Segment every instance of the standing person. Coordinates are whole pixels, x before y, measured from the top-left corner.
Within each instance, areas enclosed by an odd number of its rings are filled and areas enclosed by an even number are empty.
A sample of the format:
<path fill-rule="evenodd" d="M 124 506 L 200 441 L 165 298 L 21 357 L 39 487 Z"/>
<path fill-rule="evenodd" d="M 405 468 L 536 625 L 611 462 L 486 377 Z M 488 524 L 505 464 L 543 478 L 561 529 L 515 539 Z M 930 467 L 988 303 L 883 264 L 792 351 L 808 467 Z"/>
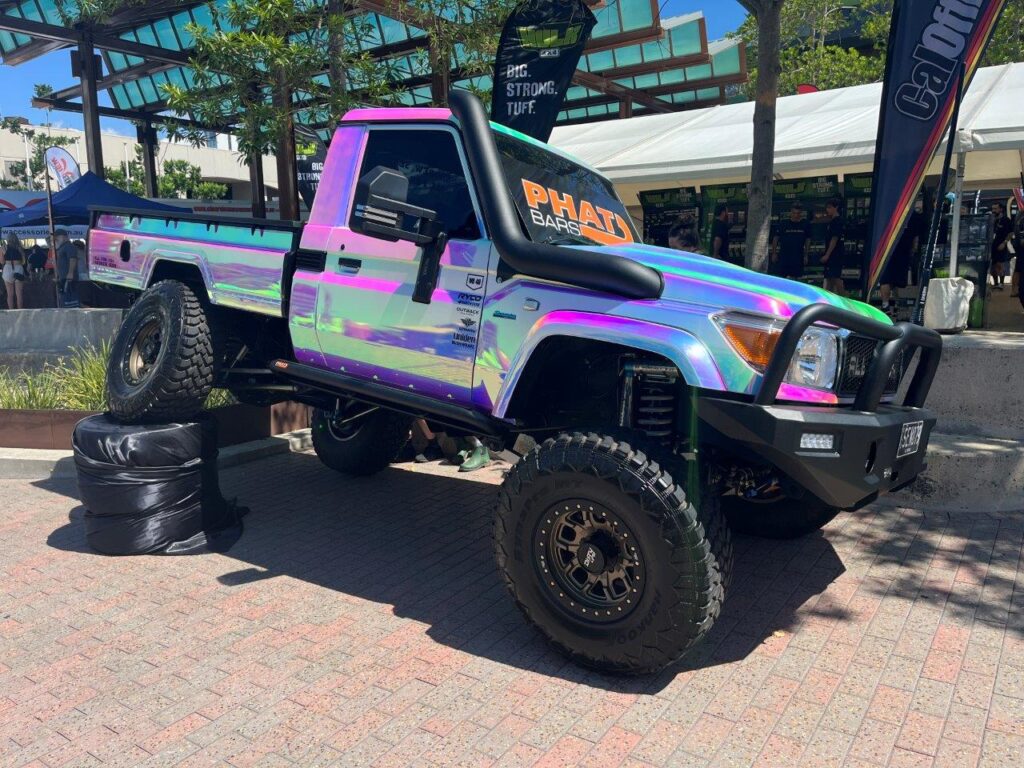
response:
<path fill-rule="evenodd" d="M 718 203 L 714 210 L 714 220 L 712 228 L 711 256 L 723 260 L 727 260 L 729 253 L 729 237 L 730 225 L 728 220 L 729 216 L 729 209 L 726 203 Z"/>
<path fill-rule="evenodd" d="M 76 282 L 75 288 L 79 306 L 83 307 L 92 306 L 92 285 L 90 280 L 85 242 L 81 240 L 75 240 L 74 243 L 77 253 L 77 268 L 75 276 Z"/>
<path fill-rule="evenodd" d="M 799 201 L 794 201 L 791 206 L 788 221 L 780 222 L 776 225 L 771 248 L 771 262 L 774 268 L 773 273 L 784 278 L 798 279 L 802 276 L 808 253 L 811 233 L 810 222 L 804 219 L 804 207 Z"/>
<path fill-rule="evenodd" d="M 912 260 L 919 247 L 923 216 L 914 208 L 908 218 L 904 229 L 898 242 L 882 275 L 880 289 L 883 312 L 891 316 L 895 314 L 895 307 L 890 305 L 893 285 L 899 288 L 907 288 L 907 279 Z"/>
<path fill-rule="evenodd" d="M 28 265 L 31 276 L 36 280 L 41 279 L 45 271 L 47 258 L 47 250 L 35 243 L 28 253 Z"/>
<path fill-rule="evenodd" d="M 841 296 L 844 292 L 844 283 L 842 277 L 842 272 L 844 257 L 844 222 L 840 214 L 842 203 L 840 198 L 831 198 L 826 205 L 826 214 L 829 219 L 826 238 L 826 247 L 820 261 L 824 268 L 824 276 L 823 287 Z"/>
<path fill-rule="evenodd" d="M 1007 244 L 1013 233 L 1013 224 L 1006 215 L 1004 203 L 996 202 L 992 206 L 992 212 L 994 217 L 993 240 L 991 248 L 991 264 L 990 271 L 993 282 L 993 288 L 1000 291 L 1004 289 L 1006 265 L 1012 256 Z"/>
<path fill-rule="evenodd" d="M 76 290 L 78 251 L 70 240 L 66 230 L 56 230 L 55 241 L 57 248 L 55 257 L 58 298 L 58 307 L 64 307 L 77 304 L 77 294 Z"/>
<path fill-rule="evenodd" d="M 1024 305 L 1024 297 L 1021 297 L 1020 290 L 1020 286 L 1022 274 L 1022 261 L 1024 261 L 1024 209 L 1020 209 L 1014 219 L 1013 234 L 1012 241 L 1014 245 L 1015 255 L 1015 263 L 1011 281 L 1011 297 L 1020 297 L 1022 305 Z"/>
<path fill-rule="evenodd" d="M 13 232 L 8 235 L 7 243 L 0 248 L 0 268 L 6 291 L 8 309 L 24 309 L 23 291 L 24 287 L 26 258 L 18 237 Z"/>

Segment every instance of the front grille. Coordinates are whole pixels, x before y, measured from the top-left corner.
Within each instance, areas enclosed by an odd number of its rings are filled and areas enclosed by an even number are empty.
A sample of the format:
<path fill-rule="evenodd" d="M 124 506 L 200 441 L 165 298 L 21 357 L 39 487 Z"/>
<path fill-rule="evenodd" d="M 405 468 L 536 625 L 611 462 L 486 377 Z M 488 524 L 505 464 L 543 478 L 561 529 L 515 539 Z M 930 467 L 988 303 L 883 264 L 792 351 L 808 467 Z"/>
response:
<path fill-rule="evenodd" d="M 881 342 L 869 337 L 852 334 L 845 339 L 843 358 L 837 388 L 837 395 L 855 397 L 862 385 Z M 906 367 L 906 352 L 901 352 L 890 371 L 884 394 L 895 394 Z"/>

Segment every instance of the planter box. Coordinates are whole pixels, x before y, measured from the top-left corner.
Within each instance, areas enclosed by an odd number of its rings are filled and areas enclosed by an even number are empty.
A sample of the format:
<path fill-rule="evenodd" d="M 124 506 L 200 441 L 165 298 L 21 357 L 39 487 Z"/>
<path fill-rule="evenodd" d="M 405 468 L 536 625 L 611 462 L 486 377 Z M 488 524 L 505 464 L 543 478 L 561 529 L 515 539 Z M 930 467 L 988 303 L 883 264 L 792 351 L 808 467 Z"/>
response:
<path fill-rule="evenodd" d="M 211 411 L 217 421 L 219 448 L 260 439 L 309 426 L 309 407 L 286 401 L 270 407 L 261 407 L 237 404 Z M 0 447 L 7 448 L 69 450 L 75 423 L 95 413 L 90 411 L 0 409 Z"/>

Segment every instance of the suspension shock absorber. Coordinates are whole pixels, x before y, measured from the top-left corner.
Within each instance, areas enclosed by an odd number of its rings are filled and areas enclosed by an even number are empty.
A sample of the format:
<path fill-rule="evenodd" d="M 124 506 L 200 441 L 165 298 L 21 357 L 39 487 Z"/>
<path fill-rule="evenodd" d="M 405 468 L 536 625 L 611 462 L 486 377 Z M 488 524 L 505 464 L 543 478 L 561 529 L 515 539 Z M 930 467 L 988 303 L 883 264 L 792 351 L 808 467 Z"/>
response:
<path fill-rule="evenodd" d="M 620 400 L 619 422 L 621 426 L 633 428 L 643 432 L 650 439 L 661 442 L 670 439 L 673 433 L 676 419 L 678 370 L 674 366 L 631 360 L 627 360 L 623 366 L 622 396 Z"/>

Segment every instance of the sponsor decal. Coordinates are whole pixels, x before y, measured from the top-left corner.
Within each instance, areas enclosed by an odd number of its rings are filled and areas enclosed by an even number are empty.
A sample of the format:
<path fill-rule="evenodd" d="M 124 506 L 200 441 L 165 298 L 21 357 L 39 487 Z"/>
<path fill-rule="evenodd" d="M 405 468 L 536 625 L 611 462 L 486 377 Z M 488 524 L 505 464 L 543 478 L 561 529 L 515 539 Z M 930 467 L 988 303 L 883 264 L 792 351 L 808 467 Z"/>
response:
<path fill-rule="evenodd" d="M 476 274 L 468 274 L 466 278 L 466 286 L 471 290 L 477 291 L 484 286 L 484 276 Z"/>
<path fill-rule="evenodd" d="M 532 223 L 550 230 L 589 239 L 595 242 L 611 245 L 634 242 L 630 227 L 621 215 L 582 198 L 577 199 L 572 193 L 561 193 L 554 188 L 545 186 L 524 177 L 521 181 Z"/>
<path fill-rule="evenodd" d="M 500 311 L 496 311 L 493 313 L 493 317 L 501 319 L 516 320 L 517 318 L 516 314 Z"/>

